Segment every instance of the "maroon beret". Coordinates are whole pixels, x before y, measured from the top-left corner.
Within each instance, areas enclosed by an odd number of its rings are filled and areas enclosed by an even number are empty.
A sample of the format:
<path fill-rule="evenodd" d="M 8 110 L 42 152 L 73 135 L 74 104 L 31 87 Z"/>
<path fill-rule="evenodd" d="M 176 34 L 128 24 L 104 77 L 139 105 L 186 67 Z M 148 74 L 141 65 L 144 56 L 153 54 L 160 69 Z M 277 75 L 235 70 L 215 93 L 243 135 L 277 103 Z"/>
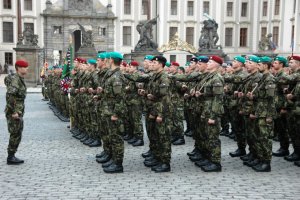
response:
<path fill-rule="evenodd" d="M 25 68 L 28 67 L 28 62 L 24 60 L 17 60 L 15 64 L 15 66 L 21 67 Z"/>
<path fill-rule="evenodd" d="M 180 66 L 179 63 L 175 62 L 172 62 L 171 65 L 179 67 Z"/>
<path fill-rule="evenodd" d="M 291 55 L 290 60 L 295 60 L 300 61 L 300 56 L 292 56 Z"/>
<path fill-rule="evenodd" d="M 213 55 L 213 57 L 212 55 L 209 59 L 214 61 L 220 64 L 221 66 L 223 63 L 223 59 L 218 56 Z"/>
<path fill-rule="evenodd" d="M 86 64 L 87 63 L 86 59 L 82 58 L 80 58 L 80 63 Z"/>
<path fill-rule="evenodd" d="M 138 67 L 139 65 L 140 64 L 136 61 L 131 61 L 130 65 L 133 66 Z"/>

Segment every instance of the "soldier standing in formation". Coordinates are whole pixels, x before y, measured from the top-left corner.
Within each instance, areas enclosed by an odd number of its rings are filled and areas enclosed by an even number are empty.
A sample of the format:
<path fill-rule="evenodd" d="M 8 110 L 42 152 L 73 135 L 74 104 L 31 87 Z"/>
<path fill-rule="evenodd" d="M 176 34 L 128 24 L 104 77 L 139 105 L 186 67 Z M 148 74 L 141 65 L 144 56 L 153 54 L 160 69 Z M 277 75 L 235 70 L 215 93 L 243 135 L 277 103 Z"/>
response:
<path fill-rule="evenodd" d="M 24 122 L 23 119 L 25 107 L 24 103 L 26 96 L 26 86 L 24 80 L 25 75 L 26 77 L 28 67 L 28 63 L 24 60 L 18 60 L 15 64 L 16 74 L 6 76 L 4 81 L 7 88 L 6 97 L 6 104 L 5 113 L 8 127 L 8 131 L 10 135 L 9 142 L 7 150 L 8 153 L 7 162 L 8 165 L 16 165 L 24 163 L 24 161 L 14 156 L 17 151 L 22 138 L 23 126 Z"/>

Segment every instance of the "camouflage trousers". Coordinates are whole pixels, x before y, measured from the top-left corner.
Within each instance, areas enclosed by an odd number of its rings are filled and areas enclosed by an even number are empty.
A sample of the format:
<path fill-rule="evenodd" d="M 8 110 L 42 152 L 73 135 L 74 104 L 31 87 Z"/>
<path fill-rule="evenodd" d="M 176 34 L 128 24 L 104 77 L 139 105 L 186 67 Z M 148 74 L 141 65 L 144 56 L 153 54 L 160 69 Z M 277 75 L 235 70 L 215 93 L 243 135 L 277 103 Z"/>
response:
<path fill-rule="evenodd" d="M 278 136 L 278 139 L 280 143 L 280 147 L 283 149 L 288 150 L 289 148 L 289 135 L 287 129 L 287 124 L 288 124 L 287 120 L 287 116 L 285 115 L 278 115 L 274 120 L 274 135 Z M 280 112 L 279 110 L 278 112 Z"/>
<path fill-rule="evenodd" d="M 247 144 L 246 141 L 245 126 L 245 122 L 242 115 L 239 114 L 239 110 L 237 107 L 233 107 L 230 109 L 231 123 L 232 131 L 235 133 L 237 145 L 239 149 L 245 149 Z"/>
<path fill-rule="evenodd" d="M 144 140 L 143 139 L 143 127 L 141 117 L 142 119 L 142 109 L 141 105 L 130 105 L 126 108 L 128 109 L 128 122 L 127 120 L 128 126 L 127 130 L 130 135 L 138 139 Z"/>
<path fill-rule="evenodd" d="M 297 115 L 290 113 L 288 115 L 288 125 L 289 135 L 291 139 L 294 150 L 299 156 L 300 154 L 300 115 Z"/>
<path fill-rule="evenodd" d="M 154 156 L 159 162 L 169 164 L 171 159 L 171 139 L 170 141 L 171 134 L 170 130 L 171 120 L 165 117 L 162 123 L 157 123 L 155 119 L 149 119 L 149 115 L 148 117 L 147 124 L 147 130 L 151 133 L 150 135 L 152 142 L 150 140 L 150 144 L 149 146 L 151 151 L 154 155 Z"/>
<path fill-rule="evenodd" d="M 172 137 L 175 139 L 179 138 L 183 138 L 184 129 L 183 122 L 184 118 L 184 114 L 183 107 L 179 107 L 178 105 L 174 104 L 171 113 L 172 126 L 171 129 Z"/>
<path fill-rule="evenodd" d="M 266 118 L 257 118 L 259 119 L 255 120 L 255 130 L 254 135 L 255 133 L 255 139 L 254 146 L 256 154 L 258 159 L 262 161 L 271 161 L 272 155 L 272 148 L 273 128 L 273 122 L 269 123 L 266 122 Z"/>
<path fill-rule="evenodd" d="M 7 147 L 8 154 L 15 154 L 17 151 L 19 145 L 21 141 L 23 128 L 23 118 L 19 119 L 18 120 L 14 119 L 10 116 L 8 116 L 12 114 L 7 114 L 6 117 L 7 119 L 8 131 L 10 135 L 9 141 L 8 148 Z"/>
<path fill-rule="evenodd" d="M 255 120 L 249 118 L 249 115 L 245 116 L 244 114 L 244 119 L 245 129 L 246 141 L 249 146 L 249 150 L 255 157 L 257 154 L 257 152 L 255 150 L 254 144 L 256 140 L 255 129 L 255 124 L 256 124 Z"/>
<path fill-rule="evenodd" d="M 208 122 L 208 118 L 205 117 L 203 123 L 204 121 L 205 131 L 205 138 L 207 139 L 205 142 L 205 148 L 207 152 L 207 159 L 212 162 L 215 163 L 220 164 L 221 162 L 221 142 L 219 138 L 220 129 L 221 125 L 221 121 L 220 118 L 215 119 L 215 124 L 213 125 L 209 125 Z"/>
<path fill-rule="evenodd" d="M 109 136 L 111 148 L 111 153 L 113 161 L 117 164 L 122 165 L 124 156 L 124 142 L 122 136 L 123 136 L 124 128 L 123 122 L 120 118 L 116 121 L 111 121 L 109 118 L 108 122 L 109 132 Z"/>

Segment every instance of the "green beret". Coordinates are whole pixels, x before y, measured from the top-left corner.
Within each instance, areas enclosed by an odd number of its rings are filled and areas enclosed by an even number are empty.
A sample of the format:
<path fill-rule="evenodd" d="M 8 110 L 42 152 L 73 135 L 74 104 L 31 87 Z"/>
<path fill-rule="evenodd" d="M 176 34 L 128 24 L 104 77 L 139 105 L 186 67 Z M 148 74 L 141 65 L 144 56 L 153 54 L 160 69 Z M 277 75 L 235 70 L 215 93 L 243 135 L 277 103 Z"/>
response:
<path fill-rule="evenodd" d="M 94 59 L 89 59 L 87 62 L 90 64 L 94 64 L 94 65 L 98 62 Z"/>
<path fill-rule="evenodd" d="M 181 66 L 177 69 L 183 70 L 181 71 L 185 72 L 185 68 Z"/>
<path fill-rule="evenodd" d="M 102 52 L 104 53 L 99 53 L 97 56 L 97 58 L 104 59 L 106 58 L 106 52 Z"/>
<path fill-rule="evenodd" d="M 110 55 L 111 60 L 112 59 L 116 59 L 123 60 L 123 55 L 121 53 L 117 52 L 111 52 Z"/>
<path fill-rule="evenodd" d="M 185 66 L 189 66 L 190 64 L 190 62 L 186 62 Z"/>
<path fill-rule="evenodd" d="M 210 59 L 206 56 L 198 56 L 197 58 L 199 63 L 200 62 L 207 63 L 209 60 Z"/>
<path fill-rule="evenodd" d="M 240 62 L 244 64 L 245 64 L 246 59 L 244 57 L 240 56 L 235 56 L 234 59 L 235 60 Z"/>
<path fill-rule="evenodd" d="M 49 70 L 53 70 L 53 66 L 49 66 L 48 69 Z"/>
<path fill-rule="evenodd" d="M 288 66 L 288 62 L 286 58 L 282 56 L 278 56 L 273 60 L 276 61 L 277 60 L 278 61 L 282 63 L 283 63 L 284 66 Z"/>
<path fill-rule="evenodd" d="M 155 57 L 152 55 L 146 55 L 144 58 L 144 60 L 150 60 L 150 61 Z"/>
<path fill-rule="evenodd" d="M 111 57 L 111 53 L 113 52 L 106 52 L 105 54 L 105 58 L 108 59 L 112 58 Z"/>
<path fill-rule="evenodd" d="M 260 57 L 260 61 L 258 62 L 263 63 L 271 63 L 272 62 L 272 58 L 271 58 L 267 56 L 262 56 L 264 57 Z"/>
<path fill-rule="evenodd" d="M 172 66 L 171 65 L 171 63 L 170 62 L 166 62 L 165 66 L 168 67 Z"/>
<path fill-rule="evenodd" d="M 259 63 L 260 58 L 258 56 L 252 55 L 248 55 L 250 56 L 246 56 L 246 60 L 253 61 L 251 62 Z"/>

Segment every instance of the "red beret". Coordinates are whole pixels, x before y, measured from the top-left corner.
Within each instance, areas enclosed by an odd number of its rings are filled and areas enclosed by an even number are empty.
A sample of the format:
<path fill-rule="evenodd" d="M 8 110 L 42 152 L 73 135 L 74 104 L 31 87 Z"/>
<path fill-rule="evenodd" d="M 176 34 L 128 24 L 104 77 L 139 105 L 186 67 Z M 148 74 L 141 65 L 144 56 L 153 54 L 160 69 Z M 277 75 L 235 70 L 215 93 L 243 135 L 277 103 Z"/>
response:
<path fill-rule="evenodd" d="M 171 62 L 171 65 L 179 67 L 180 66 L 179 63 L 175 62 Z"/>
<path fill-rule="evenodd" d="M 132 66 L 138 67 L 139 65 L 139 63 L 137 61 L 133 61 L 129 64 Z"/>
<path fill-rule="evenodd" d="M 124 61 L 120 64 L 126 67 L 127 65 L 128 64 Z"/>
<path fill-rule="evenodd" d="M 291 55 L 290 60 L 295 60 L 300 61 L 300 56 L 292 56 Z"/>
<path fill-rule="evenodd" d="M 86 64 L 87 61 L 85 60 L 87 59 L 81 58 L 80 59 L 80 63 Z"/>
<path fill-rule="evenodd" d="M 17 60 L 15 64 L 16 66 L 20 67 L 24 67 L 24 68 L 28 67 L 28 62 L 24 60 Z"/>
<path fill-rule="evenodd" d="M 209 59 L 214 61 L 220 64 L 221 66 L 223 63 L 223 59 L 218 56 L 213 55 L 213 57 L 212 55 Z"/>
<path fill-rule="evenodd" d="M 80 58 L 77 57 L 73 60 L 76 61 L 80 62 Z"/>

